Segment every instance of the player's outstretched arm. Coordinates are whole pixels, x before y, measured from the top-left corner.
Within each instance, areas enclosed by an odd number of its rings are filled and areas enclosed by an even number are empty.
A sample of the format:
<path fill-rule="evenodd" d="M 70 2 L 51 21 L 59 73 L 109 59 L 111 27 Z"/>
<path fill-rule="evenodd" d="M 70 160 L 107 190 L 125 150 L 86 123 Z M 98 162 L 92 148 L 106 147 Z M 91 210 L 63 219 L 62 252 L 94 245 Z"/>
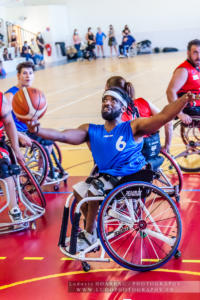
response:
<path fill-rule="evenodd" d="M 188 93 L 179 98 L 177 101 L 173 102 L 166 106 L 164 108 L 161 112 L 155 115 L 150 118 L 139 118 L 131 122 L 131 128 L 132 126 L 133 135 L 137 138 L 138 136 L 138 138 L 146 134 L 150 134 L 155 132 L 168 122 L 175 118 L 178 113 L 185 107 L 187 103 L 194 100 L 195 99 L 195 95 L 190 92 L 188 92 Z"/>
<path fill-rule="evenodd" d="M 76 129 L 67 129 L 63 131 L 59 131 L 54 129 L 45 128 L 41 128 L 39 123 L 37 122 L 39 121 L 34 121 L 30 122 L 27 122 L 28 127 L 30 132 L 32 132 L 45 139 L 49 139 L 55 141 L 72 144 L 73 145 L 78 145 L 88 141 L 88 132 L 89 124 L 84 124 L 80 126 Z"/>

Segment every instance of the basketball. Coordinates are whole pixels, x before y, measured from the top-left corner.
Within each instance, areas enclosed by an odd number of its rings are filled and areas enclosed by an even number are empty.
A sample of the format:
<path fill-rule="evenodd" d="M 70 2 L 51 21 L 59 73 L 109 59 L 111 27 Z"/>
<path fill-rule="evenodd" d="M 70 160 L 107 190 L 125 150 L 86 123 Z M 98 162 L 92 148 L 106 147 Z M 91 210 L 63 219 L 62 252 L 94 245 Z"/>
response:
<path fill-rule="evenodd" d="M 47 107 L 47 103 L 44 94 L 39 90 L 35 88 L 28 87 L 28 88 L 25 87 L 21 89 L 14 95 L 12 104 L 13 110 L 16 116 L 19 120 L 23 122 L 28 120 L 37 119 L 41 118 L 44 114 L 46 111 Z"/>

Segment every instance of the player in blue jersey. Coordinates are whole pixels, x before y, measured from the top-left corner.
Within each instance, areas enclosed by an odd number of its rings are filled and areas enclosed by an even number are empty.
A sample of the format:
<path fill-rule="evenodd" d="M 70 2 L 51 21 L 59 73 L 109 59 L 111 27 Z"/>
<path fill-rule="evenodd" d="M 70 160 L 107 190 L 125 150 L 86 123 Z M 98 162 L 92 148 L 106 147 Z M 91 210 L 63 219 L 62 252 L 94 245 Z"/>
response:
<path fill-rule="evenodd" d="M 16 85 L 12 87 L 8 90 L 4 94 L 9 104 L 12 106 L 12 101 L 14 96 L 18 91 L 20 88 L 27 87 L 31 86 L 34 78 L 34 70 L 35 68 L 33 63 L 31 62 L 22 62 L 24 63 L 20 63 L 17 67 L 17 77 L 18 81 Z M 18 133 L 18 136 L 20 144 L 24 146 L 31 146 L 31 139 L 26 135 L 27 129 L 28 131 L 27 125 L 22 122 L 18 120 L 13 111 L 12 114 Z"/>
<path fill-rule="evenodd" d="M 105 121 L 105 125 L 84 124 L 75 129 L 69 129 L 61 132 L 53 129 L 49 129 L 41 128 L 37 120 L 33 121 L 29 124 L 29 130 L 44 138 L 66 143 L 77 145 L 87 142 L 93 156 L 94 160 L 98 167 L 100 176 L 98 177 L 98 181 L 84 182 L 80 182 L 73 186 L 75 198 L 79 201 L 87 196 L 98 195 L 102 195 L 102 192 L 113 188 L 115 184 L 114 182 L 126 175 L 135 173 L 144 168 L 146 162 L 141 152 L 143 141 L 143 135 L 153 133 L 176 116 L 185 106 L 190 101 L 194 99 L 194 95 L 190 93 L 183 96 L 175 102 L 168 105 L 159 113 L 149 118 L 139 118 L 133 121 L 122 122 L 121 117 L 123 112 L 132 104 L 132 100 L 125 91 L 116 87 L 112 87 L 104 92 L 102 99 L 102 116 Z M 88 247 L 88 245 L 95 242 L 96 237 L 95 220 L 99 204 L 100 203 L 92 201 L 85 205 L 82 209 L 86 222 L 86 226 L 84 231 L 78 238 L 77 247 L 77 251 L 81 251 Z"/>

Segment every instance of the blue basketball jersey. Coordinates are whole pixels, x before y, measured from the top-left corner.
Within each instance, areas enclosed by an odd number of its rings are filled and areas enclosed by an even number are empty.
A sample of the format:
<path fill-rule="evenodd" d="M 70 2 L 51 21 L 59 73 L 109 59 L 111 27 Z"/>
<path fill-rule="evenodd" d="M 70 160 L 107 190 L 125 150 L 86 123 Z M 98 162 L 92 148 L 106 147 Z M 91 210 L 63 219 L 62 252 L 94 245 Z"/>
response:
<path fill-rule="evenodd" d="M 12 114 L 17 130 L 21 132 L 26 132 L 28 129 L 27 125 L 25 124 L 19 120 L 17 118 L 13 111 L 12 110 Z M 13 87 L 6 91 L 5 94 L 8 93 L 12 93 L 14 95 L 18 92 L 19 88 L 15 86 L 13 86 Z"/>
<path fill-rule="evenodd" d="M 143 146 L 143 142 L 137 143 L 134 139 L 131 128 L 130 121 L 118 124 L 114 129 L 109 132 L 106 131 L 104 125 L 89 124 L 89 138 L 92 154 L 95 162 L 98 166 L 100 173 L 104 173 L 109 174 L 115 176 L 123 176 L 135 173 L 140 170 L 146 163 L 145 159 L 141 152 Z"/>

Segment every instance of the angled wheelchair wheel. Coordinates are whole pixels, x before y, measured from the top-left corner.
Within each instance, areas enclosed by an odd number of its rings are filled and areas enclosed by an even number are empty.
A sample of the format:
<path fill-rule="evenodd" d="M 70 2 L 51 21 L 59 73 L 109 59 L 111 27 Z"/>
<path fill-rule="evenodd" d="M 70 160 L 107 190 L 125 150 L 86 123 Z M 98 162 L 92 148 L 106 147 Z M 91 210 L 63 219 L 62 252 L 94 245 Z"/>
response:
<path fill-rule="evenodd" d="M 52 180 L 56 180 L 62 178 L 67 174 L 63 168 L 61 164 L 62 162 L 62 157 L 61 152 L 58 145 L 55 143 L 53 143 L 51 151 L 49 151 L 47 147 L 44 146 L 44 149 L 48 158 L 49 169 L 47 179 L 47 181 Z"/>
<path fill-rule="evenodd" d="M 104 200 L 101 206 L 98 218 L 98 232 L 102 244 L 109 256 L 116 262 L 122 266 L 129 269 L 139 271 L 146 271 L 158 268 L 169 260 L 176 253 L 181 237 L 181 221 L 180 216 L 175 204 L 167 194 L 157 187 L 151 184 L 143 182 L 129 182 L 114 189 Z"/>
<path fill-rule="evenodd" d="M 22 192 L 25 196 L 30 202 L 40 206 L 41 207 L 46 207 L 46 203 L 45 198 L 37 181 L 34 176 L 28 168 L 27 166 L 21 165 L 21 171 L 19 177 L 20 185 Z"/>
<path fill-rule="evenodd" d="M 174 157 L 179 165 L 182 171 L 189 172 L 199 172 L 200 170 L 200 119 L 192 117 L 193 120 L 192 123 L 188 125 L 184 124 L 179 120 L 174 125 L 174 136 L 176 137 L 176 141 L 179 144 L 174 147 L 172 147 L 172 153 Z"/>
<path fill-rule="evenodd" d="M 48 159 L 45 151 L 41 145 L 36 141 L 32 141 L 32 145 L 31 147 L 21 148 L 22 151 L 24 155 L 26 161 L 26 165 L 31 171 L 35 178 L 41 186 L 43 184 L 46 178 L 48 171 Z"/>
<path fill-rule="evenodd" d="M 167 193 L 168 195 L 173 196 L 180 193 L 183 183 L 183 177 L 180 169 L 177 163 L 166 151 L 162 150 L 161 150 L 159 154 L 159 156 L 160 156 L 164 159 L 162 165 L 158 168 L 156 172 L 158 173 L 158 178 L 154 179 L 153 184 L 159 187 Z"/>

